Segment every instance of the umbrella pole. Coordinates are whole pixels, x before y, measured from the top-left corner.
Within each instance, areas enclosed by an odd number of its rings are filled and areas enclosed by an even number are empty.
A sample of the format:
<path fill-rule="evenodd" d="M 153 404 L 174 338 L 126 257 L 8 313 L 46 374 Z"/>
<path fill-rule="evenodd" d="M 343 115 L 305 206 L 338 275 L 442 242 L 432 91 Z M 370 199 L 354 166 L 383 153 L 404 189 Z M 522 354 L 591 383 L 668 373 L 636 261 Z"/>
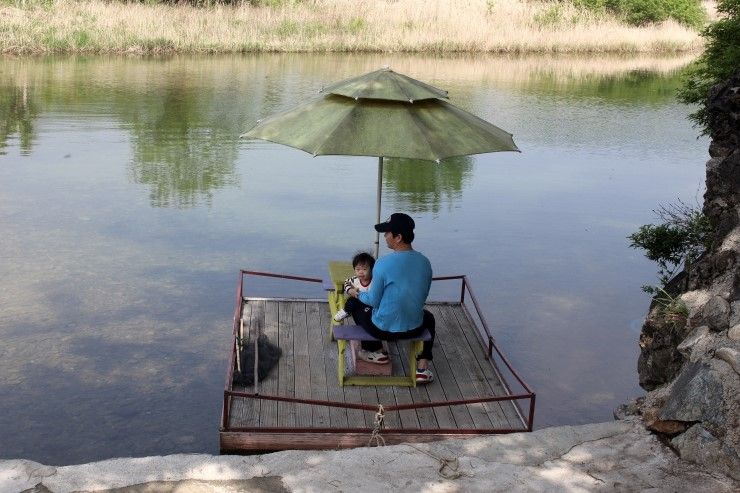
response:
<path fill-rule="evenodd" d="M 378 163 L 377 195 L 376 200 L 376 224 L 380 223 L 382 185 L 383 163 L 384 158 L 380 155 Z M 375 237 L 374 253 L 374 257 L 377 259 L 379 255 L 379 232 L 376 231 Z"/>

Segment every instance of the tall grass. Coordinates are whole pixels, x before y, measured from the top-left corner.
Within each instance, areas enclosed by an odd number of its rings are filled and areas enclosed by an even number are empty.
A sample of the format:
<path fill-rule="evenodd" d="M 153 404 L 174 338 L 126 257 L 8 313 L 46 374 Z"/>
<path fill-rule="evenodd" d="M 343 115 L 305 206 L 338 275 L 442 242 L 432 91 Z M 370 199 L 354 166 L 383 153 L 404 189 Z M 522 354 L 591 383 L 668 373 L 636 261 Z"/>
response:
<path fill-rule="evenodd" d="M 474 52 L 523 53 L 672 52 L 697 50 L 702 42 L 695 31 L 671 21 L 645 27 L 628 26 L 607 14 L 597 14 L 575 7 L 572 3 L 517 0 L 323 0 L 277 3 L 272 6 L 254 6 L 247 2 L 236 6 L 218 5 L 198 8 L 185 5 L 174 5 L 62 0 L 18 1 L 0 6 L 0 52 L 21 54 L 69 52 L 76 53 L 161 53 L 184 52 L 196 53 L 269 51 L 312 52 L 412 52 L 435 53 Z"/>

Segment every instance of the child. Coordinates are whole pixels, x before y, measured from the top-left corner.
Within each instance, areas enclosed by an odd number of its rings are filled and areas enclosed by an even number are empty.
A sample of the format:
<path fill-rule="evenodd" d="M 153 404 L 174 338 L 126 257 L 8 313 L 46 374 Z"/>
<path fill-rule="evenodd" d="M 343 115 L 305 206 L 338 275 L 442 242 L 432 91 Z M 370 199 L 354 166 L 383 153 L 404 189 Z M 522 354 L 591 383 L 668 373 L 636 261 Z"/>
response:
<path fill-rule="evenodd" d="M 368 291 L 370 287 L 372 278 L 372 269 L 375 263 L 373 256 L 366 252 L 362 252 L 355 255 L 352 260 L 355 276 L 349 278 L 344 281 L 344 291 L 346 295 L 352 289 L 356 289 L 361 292 Z M 364 304 L 354 297 L 349 297 L 346 302 L 344 309 L 338 310 L 334 317 L 335 322 L 340 322 L 354 313 L 358 310 L 369 309 L 371 308 Z"/>

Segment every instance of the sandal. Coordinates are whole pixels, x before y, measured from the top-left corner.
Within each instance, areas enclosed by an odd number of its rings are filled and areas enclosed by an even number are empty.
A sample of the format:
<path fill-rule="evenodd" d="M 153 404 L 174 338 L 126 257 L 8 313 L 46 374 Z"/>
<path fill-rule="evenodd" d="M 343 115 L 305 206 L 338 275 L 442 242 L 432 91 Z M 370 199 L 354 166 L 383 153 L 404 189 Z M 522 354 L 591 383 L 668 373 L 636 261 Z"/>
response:
<path fill-rule="evenodd" d="M 380 351 L 374 352 L 361 349 L 357 353 L 358 358 L 364 361 L 376 364 L 386 364 L 390 362 L 388 355 Z"/>

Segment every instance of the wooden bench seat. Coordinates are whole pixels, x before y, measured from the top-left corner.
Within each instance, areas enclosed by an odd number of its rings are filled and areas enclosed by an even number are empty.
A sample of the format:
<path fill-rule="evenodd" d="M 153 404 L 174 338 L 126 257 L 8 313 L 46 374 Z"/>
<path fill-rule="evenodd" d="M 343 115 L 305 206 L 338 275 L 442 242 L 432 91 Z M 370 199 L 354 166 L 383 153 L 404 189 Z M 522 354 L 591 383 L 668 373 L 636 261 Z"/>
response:
<path fill-rule="evenodd" d="M 337 325 L 332 327 L 333 335 L 338 345 L 338 358 L 337 362 L 339 383 L 341 386 L 350 385 L 387 385 L 416 387 L 416 356 L 422 351 L 424 341 L 431 340 L 431 334 L 427 331 L 415 338 L 401 339 L 398 341 L 408 341 L 410 344 L 407 367 L 410 374 L 406 376 L 396 376 L 388 374 L 360 375 L 345 375 L 346 368 L 345 361 L 348 342 L 359 341 L 381 341 L 365 331 L 360 325 Z M 391 365 L 378 365 L 370 363 L 369 365 L 384 368 L 389 372 Z"/>

